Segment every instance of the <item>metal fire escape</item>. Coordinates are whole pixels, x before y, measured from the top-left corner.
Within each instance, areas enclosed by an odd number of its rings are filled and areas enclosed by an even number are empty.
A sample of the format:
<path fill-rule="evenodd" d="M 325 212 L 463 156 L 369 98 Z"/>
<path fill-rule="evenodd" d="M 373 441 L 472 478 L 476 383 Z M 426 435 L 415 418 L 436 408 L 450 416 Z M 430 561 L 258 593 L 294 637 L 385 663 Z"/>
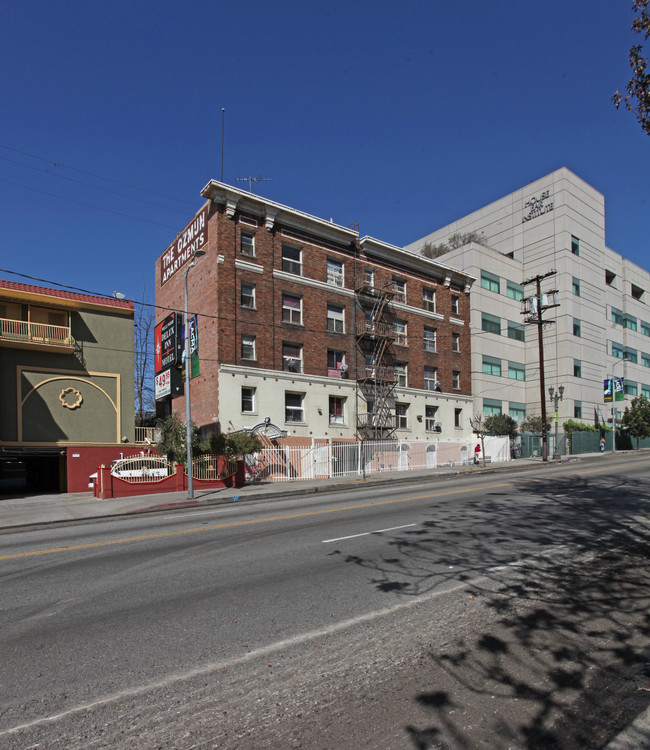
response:
<path fill-rule="evenodd" d="M 356 306 L 358 313 L 355 329 L 357 344 L 360 355 L 356 376 L 357 382 L 357 437 L 366 440 L 375 440 L 391 438 L 396 429 L 396 422 L 394 390 L 396 385 L 395 362 L 392 346 L 394 339 L 392 299 L 393 291 L 390 285 L 379 288 L 367 283 L 365 278 L 355 285 Z M 365 411 L 359 411 L 359 400 L 365 401 Z"/>

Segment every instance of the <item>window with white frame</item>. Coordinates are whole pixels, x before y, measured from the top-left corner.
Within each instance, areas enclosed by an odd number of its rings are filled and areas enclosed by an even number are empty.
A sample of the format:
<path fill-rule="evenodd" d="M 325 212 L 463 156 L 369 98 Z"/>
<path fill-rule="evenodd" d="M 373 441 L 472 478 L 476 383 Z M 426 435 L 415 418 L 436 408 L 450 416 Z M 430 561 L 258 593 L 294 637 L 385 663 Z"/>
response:
<path fill-rule="evenodd" d="M 335 259 L 328 258 L 326 262 L 326 276 L 327 284 L 339 287 L 344 287 L 343 263 Z"/>
<path fill-rule="evenodd" d="M 255 413 L 255 397 L 256 389 L 253 387 L 241 387 L 241 413 Z"/>
<path fill-rule="evenodd" d="M 303 403 L 305 394 L 301 393 L 285 392 L 285 422 L 290 423 L 299 423 L 304 422 L 304 410 Z"/>
<path fill-rule="evenodd" d="M 242 308 L 255 309 L 256 307 L 256 289 L 255 285 L 242 282 L 241 287 L 240 303 Z"/>
<path fill-rule="evenodd" d="M 455 408 L 454 411 L 454 425 L 457 429 L 458 428 L 462 427 L 462 409 L 460 408 Z"/>
<path fill-rule="evenodd" d="M 428 352 L 435 353 L 437 349 L 437 331 L 434 327 L 424 326 L 423 333 L 423 341 L 424 351 Z"/>
<path fill-rule="evenodd" d="M 328 350 L 327 355 L 327 360 L 328 376 L 333 377 L 342 377 L 344 372 L 348 368 L 344 368 L 345 362 L 345 352 L 333 350 Z"/>
<path fill-rule="evenodd" d="M 303 370 L 303 349 L 302 345 L 289 343 L 284 342 L 282 345 L 283 370 L 288 372 L 297 373 L 301 373 Z"/>
<path fill-rule="evenodd" d="M 408 387 L 408 374 L 407 363 L 401 362 L 396 362 L 394 365 L 394 369 L 396 381 L 398 386 L 403 387 Z"/>
<path fill-rule="evenodd" d="M 302 298 L 286 294 L 282 294 L 282 321 L 295 324 L 302 324 Z"/>
<path fill-rule="evenodd" d="M 435 391 L 440 390 L 440 388 L 437 375 L 438 375 L 438 371 L 436 367 L 428 366 L 424 366 L 424 389 L 430 391 Z"/>
<path fill-rule="evenodd" d="M 459 314 L 459 296 L 457 295 L 451 295 L 451 313 L 457 315 Z"/>
<path fill-rule="evenodd" d="M 241 254 L 250 257 L 255 257 L 255 233 L 251 231 L 242 229 L 240 233 L 240 250 Z"/>
<path fill-rule="evenodd" d="M 431 312 L 435 312 L 436 307 L 435 302 L 435 290 L 427 287 L 423 287 L 423 309 Z"/>
<path fill-rule="evenodd" d="M 345 397 L 329 396 L 329 424 L 344 424 L 344 416 Z"/>
<path fill-rule="evenodd" d="M 452 389 L 455 390 L 460 390 L 461 385 L 460 384 L 460 371 L 456 370 L 455 369 L 452 373 Z"/>
<path fill-rule="evenodd" d="M 364 285 L 373 289 L 375 285 L 375 269 L 368 267 L 364 267 Z"/>
<path fill-rule="evenodd" d="M 301 261 L 302 252 L 300 248 L 284 244 L 282 246 L 282 270 L 286 272 L 298 275 L 302 275 L 302 259 Z"/>
<path fill-rule="evenodd" d="M 460 352 L 460 334 L 458 333 L 452 333 L 451 341 L 452 345 L 452 351 L 455 352 Z"/>
<path fill-rule="evenodd" d="M 327 304 L 327 330 L 331 332 L 340 333 L 345 333 L 345 314 L 344 307 L 335 305 Z"/>
<path fill-rule="evenodd" d="M 406 281 L 402 279 L 394 278 L 392 280 L 392 285 L 393 299 L 397 302 L 406 303 Z"/>
<path fill-rule="evenodd" d="M 253 335 L 249 335 L 243 334 L 241 338 L 241 358 L 245 360 L 256 360 L 256 337 Z"/>
<path fill-rule="evenodd" d="M 431 405 L 427 405 L 425 408 L 425 431 L 439 431 L 436 420 L 439 407 Z"/>
<path fill-rule="evenodd" d="M 393 331 L 395 339 L 395 344 L 403 346 L 408 346 L 407 337 L 407 322 L 403 320 L 395 320 L 393 323 Z"/>
<path fill-rule="evenodd" d="M 409 404 L 403 403 L 396 403 L 395 407 L 396 409 L 396 424 L 398 429 L 408 429 L 408 412 Z"/>

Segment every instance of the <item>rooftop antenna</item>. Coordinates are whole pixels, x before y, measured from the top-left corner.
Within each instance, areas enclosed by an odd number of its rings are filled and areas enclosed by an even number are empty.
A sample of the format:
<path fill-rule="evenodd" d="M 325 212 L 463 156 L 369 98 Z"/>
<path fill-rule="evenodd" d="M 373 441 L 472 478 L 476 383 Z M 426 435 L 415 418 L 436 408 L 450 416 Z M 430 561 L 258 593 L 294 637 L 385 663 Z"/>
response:
<path fill-rule="evenodd" d="M 249 183 L 249 192 L 252 193 L 252 182 L 272 181 L 272 178 L 266 178 L 259 176 L 250 176 L 245 178 L 236 178 L 236 181 L 243 181 Z"/>
<path fill-rule="evenodd" d="M 224 153 L 224 140 L 225 118 L 225 107 L 222 107 L 222 117 L 221 152 L 221 182 L 223 182 Z"/>

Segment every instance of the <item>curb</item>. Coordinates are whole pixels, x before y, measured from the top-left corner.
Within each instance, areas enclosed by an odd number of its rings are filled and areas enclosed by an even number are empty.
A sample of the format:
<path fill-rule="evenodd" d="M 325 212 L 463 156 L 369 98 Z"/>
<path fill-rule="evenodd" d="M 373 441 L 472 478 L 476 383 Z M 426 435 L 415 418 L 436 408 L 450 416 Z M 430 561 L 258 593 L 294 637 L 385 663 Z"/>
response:
<path fill-rule="evenodd" d="M 245 488 L 239 488 L 244 492 L 236 497 L 238 503 L 264 502 L 283 498 L 289 491 L 293 497 L 340 491 L 344 489 L 369 488 L 391 484 L 398 486 L 421 482 L 425 476 L 420 471 L 414 476 L 405 471 L 375 475 L 371 478 L 342 478 L 338 481 L 323 480 L 324 484 L 308 487 L 299 487 L 300 481 L 278 483 L 278 489 L 259 494 L 253 491 L 247 494 Z M 163 513 L 170 510 L 201 508 L 212 506 L 224 506 L 233 504 L 233 498 L 222 496 L 181 500 L 130 509 L 120 512 L 58 519 L 47 521 L 35 521 L 0 528 L 0 535 L 29 530 L 34 530 L 60 526 L 91 523 L 102 520 L 123 520 L 132 516 L 141 516 L 146 514 Z M 585 454 L 581 456 L 570 456 L 560 460 L 546 462 L 524 459 L 525 463 L 514 460 L 506 463 L 486 466 L 448 467 L 431 470 L 431 476 L 443 479 L 452 479 L 461 475 L 468 477 L 500 474 L 515 474 L 523 472 L 531 468 L 548 468 L 560 465 L 602 460 L 601 454 Z"/>

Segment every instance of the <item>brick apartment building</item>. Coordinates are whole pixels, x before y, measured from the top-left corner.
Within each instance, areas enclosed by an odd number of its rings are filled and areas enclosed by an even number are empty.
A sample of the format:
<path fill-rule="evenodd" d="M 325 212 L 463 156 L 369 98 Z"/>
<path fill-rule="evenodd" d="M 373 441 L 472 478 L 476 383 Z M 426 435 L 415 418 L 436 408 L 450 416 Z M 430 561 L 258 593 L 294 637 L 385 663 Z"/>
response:
<path fill-rule="evenodd" d="M 201 192 L 207 202 L 156 263 L 156 304 L 170 311 L 184 310 L 184 286 L 187 279 L 189 312 L 198 316 L 200 374 L 191 380 L 192 420 L 201 427 L 216 426 L 225 432 L 258 427 L 296 438 L 467 438 L 471 433 L 469 418 L 472 413 L 469 320 L 469 294 L 473 277 L 433 260 L 368 237 L 361 238 L 352 230 L 212 180 Z M 166 395 L 158 403 L 159 413 L 177 412 L 184 420 L 186 398 Z M 206 252 L 189 266 L 197 248 Z M 159 309 L 159 321 L 169 314 Z"/>

